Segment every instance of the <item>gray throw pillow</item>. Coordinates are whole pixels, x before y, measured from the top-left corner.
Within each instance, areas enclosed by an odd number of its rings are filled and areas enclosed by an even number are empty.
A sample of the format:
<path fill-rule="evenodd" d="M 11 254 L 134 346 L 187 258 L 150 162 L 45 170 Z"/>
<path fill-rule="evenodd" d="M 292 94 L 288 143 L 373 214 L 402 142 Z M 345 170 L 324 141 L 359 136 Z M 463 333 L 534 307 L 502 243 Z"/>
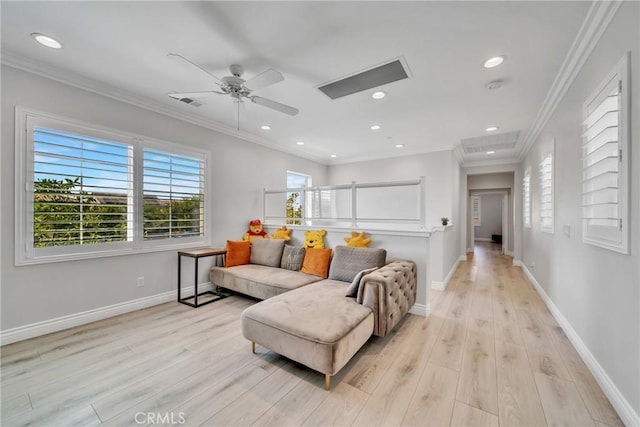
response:
<path fill-rule="evenodd" d="M 385 265 L 386 255 L 386 250 L 379 248 L 367 248 L 343 246 L 338 246 L 334 249 L 334 253 L 329 272 L 329 279 L 347 282 L 352 282 L 357 273 L 365 269 L 376 267 L 381 267 Z"/>
<path fill-rule="evenodd" d="M 303 263 L 304 258 L 305 254 L 305 248 L 295 246 L 285 245 L 280 265 L 281 268 L 295 271 L 299 271 Z"/>
<path fill-rule="evenodd" d="M 253 264 L 263 265 L 273 267 L 279 267 L 283 252 L 285 240 L 276 239 L 254 239 L 251 244 L 250 263 Z"/>
<path fill-rule="evenodd" d="M 345 293 L 345 297 L 356 297 L 361 279 L 368 274 L 376 270 L 379 267 L 374 267 L 367 269 L 363 270 L 357 273 L 352 282 L 347 289 Z"/>

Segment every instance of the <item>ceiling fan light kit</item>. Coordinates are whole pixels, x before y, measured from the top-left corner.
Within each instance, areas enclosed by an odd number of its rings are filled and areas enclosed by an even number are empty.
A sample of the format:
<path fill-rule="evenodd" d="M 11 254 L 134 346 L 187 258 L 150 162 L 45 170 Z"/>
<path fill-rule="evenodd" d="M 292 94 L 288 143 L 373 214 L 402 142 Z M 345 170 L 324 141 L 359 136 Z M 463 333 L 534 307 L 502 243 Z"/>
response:
<path fill-rule="evenodd" d="M 229 95 L 237 102 L 242 102 L 247 99 L 256 104 L 293 116 L 297 115 L 299 111 L 297 108 L 265 98 L 257 96 L 252 94 L 253 91 L 269 86 L 284 80 L 283 74 L 273 69 L 268 69 L 248 80 L 243 79 L 244 69 L 240 64 L 232 64 L 229 68 L 231 75 L 219 78 L 202 67 L 179 54 L 169 53 L 167 56 L 171 58 L 180 60 L 204 72 L 215 80 L 220 90 L 212 90 L 196 92 L 170 93 L 169 96 L 175 99 L 181 100 L 185 98 L 190 99 L 194 97 L 202 97 L 214 95 Z"/>

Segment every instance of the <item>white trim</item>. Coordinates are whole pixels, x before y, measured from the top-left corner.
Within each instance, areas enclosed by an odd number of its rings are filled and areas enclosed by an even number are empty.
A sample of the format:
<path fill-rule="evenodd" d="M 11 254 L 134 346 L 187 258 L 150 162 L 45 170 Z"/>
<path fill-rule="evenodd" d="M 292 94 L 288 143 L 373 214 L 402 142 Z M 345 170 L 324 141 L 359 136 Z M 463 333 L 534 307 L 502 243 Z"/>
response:
<path fill-rule="evenodd" d="M 174 290 L 121 303 L 69 315 L 6 330 L 0 332 L 0 345 L 4 345 L 82 325 L 119 315 L 161 304 L 177 300 L 177 290 Z M 211 282 L 198 284 L 199 292 L 203 292 L 212 289 Z M 182 288 L 182 293 L 186 295 L 192 295 L 194 286 Z"/>
<path fill-rule="evenodd" d="M 524 159 L 571 86 L 614 16 L 622 4 L 623 0 L 614 0 L 612 1 L 599 1 L 593 2 L 581 27 L 544 101 L 534 120 L 532 125 L 522 141 L 519 157 L 520 162 Z"/>
<path fill-rule="evenodd" d="M 515 259 L 513 259 L 513 264 L 514 266 L 523 267 L 524 265 L 522 261 L 518 259 L 513 258 Z"/>
<path fill-rule="evenodd" d="M 491 242 L 492 242 L 492 239 L 488 238 L 476 237 L 475 236 L 474 241 Z"/>
<path fill-rule="evenodd" d="M 567 319 L 564 316 L 525 265 L 521 265 L 523 271 L 538 293 L 553 316 L 567 336 L 585 364 L 588 368 L 620 417 L 625 425 L 632 426 L 640 426 L 640 415 L 635 412 L 633 408 L 594 356 Z"/>
<path fill-rule="evenodd" d="M 417 315 L 424 317 L 427 317 L 430 313 L 430 309 L 429 304 L 425 305 L 416 303 L 410 308 L 408 312 L 412 314 Z"/>
<path fill-rule="evenodd" d="M 440 291 L 444 291 L 448 285 L 448 284 L 453 276 L 459 264 L 462 260 L 462 256 L 456 260 L 456 261 L 442 282 L 436 281 L 432 281 L 432 286 L 430 287 L 434 290 Z M 465 259 L 466 261 L 466 255 L 465 257 L 464 261 Z"/>

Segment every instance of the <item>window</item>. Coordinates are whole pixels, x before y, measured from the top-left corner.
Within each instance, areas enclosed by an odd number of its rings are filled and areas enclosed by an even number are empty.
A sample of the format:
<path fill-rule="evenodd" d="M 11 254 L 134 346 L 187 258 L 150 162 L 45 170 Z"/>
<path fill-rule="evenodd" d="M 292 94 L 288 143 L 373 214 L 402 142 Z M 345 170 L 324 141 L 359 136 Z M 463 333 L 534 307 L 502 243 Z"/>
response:
<path fill-rule="evenodd" d="M 541 231 L 549 233 L 554 233 L 554 180 L 553 159 L 553 155 L 549 152 L 540 163 L 540 182 L 541 186 L 540 197 L 540 214 L 541 224 L 540 222 Z"/>
<path fill-rule="evenodd" d="M 629 157 L 628 153 L 629 103 L 628 55 L 625 55 L 610 74 L 600 85 L 584 105 L 582 184 L 583 226 L 583 242 L 623 253 L 628 254 L 629 215 L 628 210 L 628 190 Z"/>
<path fill-rule="evenodd" d="M 16 182 L 20 183 L 16 192 L 16 261 L 18 265 L 130 253 L 137 250 L 141 251 L 206 243 L 205 228 L 205 171 L 206 157 L 204 153 L 186 151 L 174 144 L 152 141 L 23 109 L 17 107 L 16 148 Z"/>
<path fill-rule="evenodd" d="M 473 195 L 472 198 L 472 224 L 475 226 L 480 226 L 481 224 L 481 199 L 479 195 Z"/>
<path fill-rule="evenodd" d="M 305 197 L 305 192 L 301 190 L 299 191 L 287 192 L 286 207 L 286 218 L 301 218 L 299 219 L 288 219 L 286 224 L 302 224 L 303 212 L 303 201 Z M 287 188 L 300 189 L 311 186 L 311 176 L 295 172 L 287 171 Z"/>
<path fill-rule="evenodd" d="M 529 168 L 525 172 L 523 180 L 523 222 L 525 227 L 531 227 L 531 202 L 530 183 L 531 173 Z"/>

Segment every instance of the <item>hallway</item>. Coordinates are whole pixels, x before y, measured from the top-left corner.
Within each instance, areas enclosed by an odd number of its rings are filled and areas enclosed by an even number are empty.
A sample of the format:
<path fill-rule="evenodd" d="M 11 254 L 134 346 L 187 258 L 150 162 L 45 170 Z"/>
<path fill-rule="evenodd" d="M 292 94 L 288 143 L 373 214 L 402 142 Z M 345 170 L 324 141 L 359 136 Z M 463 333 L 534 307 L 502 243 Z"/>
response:
<path fill-rule="evenodd" d="M 461 262 L 446 290 L 442 292 L 431 291 L 431 322 L 443 322 L 423 376 L 431 375 L 430 381 L 424 383 L 432 388 L 457 379 L 456 396 L 452 424 L 513 426 L 518 425 L 596 425 L 600 423 L 611 425 L 623 424 L 574 348 L 520 268 L 512 266 L 512 257 L 501 255 L 500 245 L 487 242 L 476 242 L 475 254 L 468 254 L 468 261 Z M 470 418 L 456 420 L 456 413 L 462 413 Z M 429 390 L 417 390 L 427 397 Z M 461 412 L 457 410 L 459 405 L 466 409 Z"/>

